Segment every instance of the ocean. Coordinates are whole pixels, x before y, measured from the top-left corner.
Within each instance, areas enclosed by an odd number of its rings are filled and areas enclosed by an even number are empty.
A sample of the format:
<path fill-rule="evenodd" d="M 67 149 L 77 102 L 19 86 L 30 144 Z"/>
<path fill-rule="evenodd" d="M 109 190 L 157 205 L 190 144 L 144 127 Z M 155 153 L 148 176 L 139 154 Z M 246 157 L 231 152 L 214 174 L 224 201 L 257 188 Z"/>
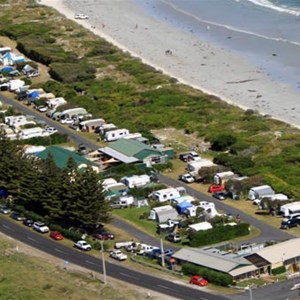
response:
<path fill-rule="evenodd" d="M 154 17 L 168 23 L 211 43 L 238 53 L 242 57 L 249 62 L 255 65 L 272 79 L 286 84 L 295 90 L 300 93 L 300 0 L 135 0 L 137 4 L 143 7 L 146 11 Z"/>

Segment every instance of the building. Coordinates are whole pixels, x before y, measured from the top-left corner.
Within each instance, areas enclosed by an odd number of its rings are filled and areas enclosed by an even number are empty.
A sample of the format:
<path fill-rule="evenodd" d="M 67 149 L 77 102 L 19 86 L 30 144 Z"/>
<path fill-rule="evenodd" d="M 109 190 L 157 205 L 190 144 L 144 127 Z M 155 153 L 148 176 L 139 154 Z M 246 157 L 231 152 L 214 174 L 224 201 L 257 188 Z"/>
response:
<path fill-rule="evenodd" d="M 86 168 L 87 166 L 91 166 L 94 170 L 98 172 L 98 168 L 96 164 L 81 156 L 75 152 L 60 147 L 54 146 L 49 146 L 43 151 L 36 154 L 37 157 L 41 159 L 46 160 L 50 154 L 52 155 L 54 162 L 57 167 L 62 169 L 66 167 L 69 159 L 72 158 L 79 169 L 82 168 Z"/>
<path fill-rule="evenodd" d="M 155 164 L 160 164 L 167 163 L 170 156 L 163 150 L 159 150 L 152 147 L 141 142 L 135 140 L 125 139 L 120 139 L 116 141 L 109 143 L 107 147 L 100 148 L 99 150 L 103 155 L 104 157 L 113 158 L 119 162 L 128 164 L 133 163 L 142 163 L 149 167 Z M 165 151 L 170 151 L 169 149 Z"/>

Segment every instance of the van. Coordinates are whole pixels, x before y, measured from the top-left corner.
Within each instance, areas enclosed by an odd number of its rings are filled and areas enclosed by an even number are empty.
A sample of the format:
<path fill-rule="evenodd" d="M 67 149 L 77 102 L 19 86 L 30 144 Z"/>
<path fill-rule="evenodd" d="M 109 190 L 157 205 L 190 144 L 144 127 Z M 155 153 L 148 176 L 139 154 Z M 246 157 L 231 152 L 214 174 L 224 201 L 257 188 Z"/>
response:
<path fill-rule="evenodd" d="M 146 254 L 151 252 L 155 249 L 159 249 L 160 248 L 150 245 L 144 244 L 140 244 L 137 249 L 136 253 L 139 255 L 146 255 Z"/>

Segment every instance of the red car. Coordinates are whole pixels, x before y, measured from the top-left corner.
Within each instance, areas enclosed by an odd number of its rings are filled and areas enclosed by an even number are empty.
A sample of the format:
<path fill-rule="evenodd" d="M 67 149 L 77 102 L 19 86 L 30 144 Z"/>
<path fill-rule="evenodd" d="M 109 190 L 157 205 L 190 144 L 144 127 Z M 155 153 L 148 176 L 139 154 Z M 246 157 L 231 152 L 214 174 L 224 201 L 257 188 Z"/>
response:
<path fill-rule="evenodd" d="M 208 285 L 208 281 L 200 276 L 196 275 L 194 276 L 192 276 L 189 282 L 191 284 L 195 284 L 201 286 L 206 286 Z"/>
<path fill-rule="evenodd" d="M 218 185 L 210 185 L 208 191 L 208 192 L 213 193 L 220 192 L 224 190 L 225 189 L 224 186 Z"/>
<path fill-rule="evenodd" d="M 62 234 L 60 232 L 56 231 L 52 231 L 50 234 L 50 237 L 56 240 L 62 240 L 64 238 Z"/>

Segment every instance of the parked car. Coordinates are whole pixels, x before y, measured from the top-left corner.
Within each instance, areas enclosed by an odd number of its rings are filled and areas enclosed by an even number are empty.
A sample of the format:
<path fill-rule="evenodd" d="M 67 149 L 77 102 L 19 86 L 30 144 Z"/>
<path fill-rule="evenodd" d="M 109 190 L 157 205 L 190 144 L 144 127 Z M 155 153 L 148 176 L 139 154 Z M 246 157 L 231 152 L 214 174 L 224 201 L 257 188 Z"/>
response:
<path fill-rule="evenodd" d="M 46 112 L 48 110 L 48 106 L 37 106 L 36 109 L 37 110 L 40 112 Z"/>
<path fill-rule="evenodd" d="M 192 276 L 189 282 L 191 284 L 195 284 L 201 286 L 206 286 L 208 285 L 208 281 L 200 276 L 196 275 L 195 275 L 193 276 Z"/>
<path fill-rule="evenodd" d="M 35 71 L 26 75 L 28 76 L 26 77 L 31 78 L 36 77 L 40 75 L 39 71 Z"/>
<path fill-rule="evenodd" d="M 34 221 L 30 219 L 24 219 L 23 222 L 23 224 L 29 227 L 32 227 L 34 223 Z"/>
<path fill-rule="evenodd" d="M 77 19 L 82 19 L 80 20 L 88 19 L 88 16 L 84 14 L 76 14 L 74 18 Z"/>
<path fill-rule="evenodd" d="M 49 236 L 54 239 L 57 240 L 62 240 L 64 238 L 62 234 L 58 231 L 51 231 Z"/>
<path fill-rule="evenodd" d="M 3 214 L 10 214 L 11 213 L 11 209 L 6 206 L 1 206 L 0 208 L 0 212 Z"/>
<path fill-rule="evenodd" d="M 25 219 L 20 213 L 16 212 L 12 212 L 10 215 L 11 218 L 18 221 L 23 221 Z"/>
<path fill-rule="evenodd" d="M 296 215 L 289 218 L 284 219 L 281 223 L 281 227 L 279 228 L 284 229 L 288 229 L 294 227 L 299 227 L 300 225 L 300 216 L 298 214 L 294 214 Z"/>
<path fill-rule="evenodd" d="M 191 151 L 188 155 L 188 159 L 191 160 L 198 161 L 196 160 L 201 160 L 201 157 L 198 155 L 199 154 L 194 151 Z"/>
<path fill-rule="evenodd" d="M 187 173 L 185 174 L 183 174 L 179 176 L 179 180 L 180 180 L 186 183 L 192 183 L 194 182 L 194 178 L 191 174 Z"/>
<path fill-rule="evenodd" d="M 103 230 L 98 231 L 94 232 L 92 236 L 94 239 L 105 240 L 113 240 L 115 237 L 113 233 L 107 232 Z"/>
<path fill-rule="evenodd" d="M 219 200 L 225 200 L 227 197 L 227 193 L 223 192 L 216 192 L 212 194 L 213 197 Z"/>
<path fill-rule="evenodd" d="M 184 162 L 188 162 L 189 158 L 189 153 L 181 153 L 183 154 L 179 154 L 179 159 Z"/>
<path fill-rule="evenodd" d="M 172 255 L 174 252 L 174 250 L 172 249 L 165 249 L 164 252 L 164 257 L 168 256 L 172 256 Z M 158 256 L 160 259 L 162 256 L 161 252 Z"/>
<path fill-rule="evenodd" d="M 46 127 L 45 130 L 47 133 L 52 134 L 56 133 L 59 131 L 54 127 Z"/>
<path fill-rule="evenodd" d="M 90 251 L 92 248 L 90 244 L 89 244 L 84 240 L 80 240 L 78 241 L 74 244 L 74 248 L 75 247 L 81 250 L 86 251 Z"/>
<path fill-rule="evenodd" d="M 111 257 L 117 260 L 122 261 L 127 259 L 127 255 L 121 252 L 123 251 L 119 250 L 112 250 L 114 251 L 110 252 L 110 257 Z"/>
<path fill-rule="evenodd" d="M 180 234 L 174 233 L 169 233 L 171 234 L 167 235 L 166 239 L 172 242 L 176 243 L 181 241 L 181 237 Z"/>
<path fill-rule="evenodd" d="M 44 225 L 46 224 L 42 222 L 34 222 L 32 227 L 34 227 L 32 228 L 38 232 L 43 233 L 48 233 L 50 231 L 48 226 Z"/>
<path fill-rule="evenodd" d="M 208 191 L 208 192 L 212 193 L 219 192 L 223 191 L 225 189 L 224 186 L 218 185 L 210 185 Z"/>
<path fill-rule="evenodd" d="M 84 155 L 88 154 L 88 151 L 85 145 L 83 144 L 79 144 L 78 148 L 78 152 L 82 155 Z"/>
<path fill-rule="evenodd" d="M 71 118 L 68 118 L 60 120 L 61 123 L 64 124 L 73 124 L 74 122 L 75 121 Z"/>

